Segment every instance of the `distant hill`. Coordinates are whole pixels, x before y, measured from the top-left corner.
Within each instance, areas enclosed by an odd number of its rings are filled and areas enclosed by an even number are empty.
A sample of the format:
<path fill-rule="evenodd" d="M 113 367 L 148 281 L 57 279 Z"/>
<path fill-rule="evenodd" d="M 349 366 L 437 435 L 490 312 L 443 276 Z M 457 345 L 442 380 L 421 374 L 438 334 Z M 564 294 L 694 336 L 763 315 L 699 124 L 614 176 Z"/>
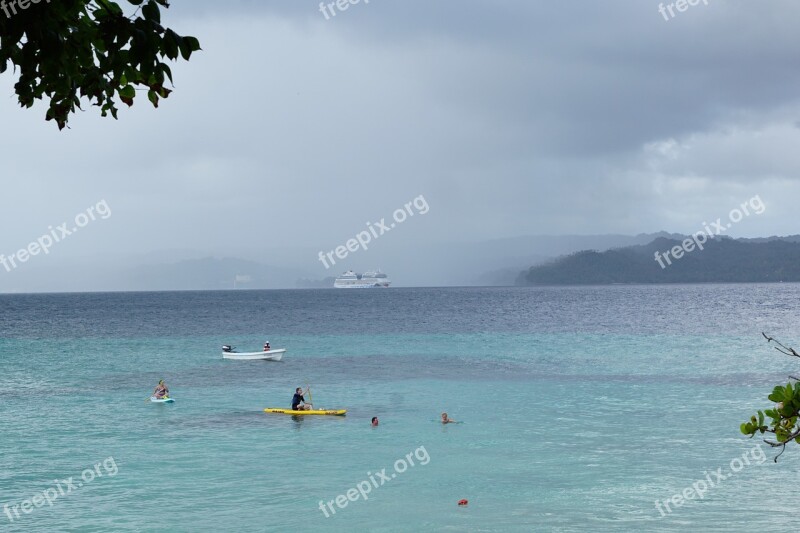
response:
<path fill-rule="evenodd" d="M 760 238 L 741 238 L 736 240 L 744 242 L 759 243 L 768 242 L 776 240 L 780 240 L 788 242 L 800 242 L 800 235 L 791 235 L 782 237 L 775 236 Z"/>
<path fill-rule="evenodd" d="M 663 254 L 674 247 L 682 245 L 680 240 L 660 237 L 647 244 L 613 249 L 601 252 L 587 250 L 574 253 L 541 265 L 534 266 L 518 275 L 517 285 L 553 285 L 641 283 L 759 282 L 800 282 L 800 240 L 796 235 L 787 238 L 743 239 L 719 238 L 711 239 L 706 242 L 703 250 L 695 249 L 676 260 L 670 255 L 671 265 L 662 259 L 665 269 L 655 260 L 655 252 Z"/>
<path fill-rule="evenodd" d="M 461 247 L 452 246 L 446 249 L 446 256 L 437 259 L 438 265 L 447 265 L 452 284 L 491 286 L 507 286 L 514 285 L 520 271 L 532 265 L 537 265 L 564 255 L 587 249 L 602 251 L 615 248 L 646 244 L 659 237 L 682 239 L 681 235 L 663 232 L 640 234 L 634 236 L 617 234 L 595 235 L 546 235 L 515 237 L 480 242 Z M 470 268 L 473 273 L 459 277 L 455 274 L 459 269 Z M 437 251 L 432 251 L 427 255 L 434 258 Z M 472 274 L 477 270 L 482 272 L 478 275 Z M 461 267 L 453 266 L 454 261 Z"/>

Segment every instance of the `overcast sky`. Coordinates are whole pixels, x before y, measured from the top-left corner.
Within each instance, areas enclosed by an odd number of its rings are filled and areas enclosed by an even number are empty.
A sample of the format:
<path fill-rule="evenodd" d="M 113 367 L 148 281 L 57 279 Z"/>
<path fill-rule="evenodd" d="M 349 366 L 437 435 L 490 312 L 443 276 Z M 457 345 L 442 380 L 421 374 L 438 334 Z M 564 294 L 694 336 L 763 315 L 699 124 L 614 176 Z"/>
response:
<path fill-rule="evenodd" d="M 16 105 L 10 71 L 0 76 L 1 158 L 0 253 L 9 254 L 103 199 L 111 207 L 112 217 L 95 222 L 52 252 L 65 257 L 181 248 L 214 252 L 296 246 L 330 250 L 421 194 L 430 208 L 381 238 L 391 244 L 459 242 L 537 234 L 695 232 L 757 194 L 767 207 L 763 214 L 745 218 L 729 230 L 734 237 L 800 233 L 795 205 L 800 189 L 800 4 L 789 0 L 764 2 L 702 1 L 666 21 L 656 1 L 416 0 L 364 0 L 326 19 L 317 1 L 174 0 L 163 16 L 165 25 L 200 39 L 203 49 L 191 61 L 174 64 L 175 92 L 154 111 L 142 94 L 133 108 L 120 110 L 120 120 L 103 119 L 88 105 L 63 132 L 44 120 L 44 106 L 25 111 Z"/>

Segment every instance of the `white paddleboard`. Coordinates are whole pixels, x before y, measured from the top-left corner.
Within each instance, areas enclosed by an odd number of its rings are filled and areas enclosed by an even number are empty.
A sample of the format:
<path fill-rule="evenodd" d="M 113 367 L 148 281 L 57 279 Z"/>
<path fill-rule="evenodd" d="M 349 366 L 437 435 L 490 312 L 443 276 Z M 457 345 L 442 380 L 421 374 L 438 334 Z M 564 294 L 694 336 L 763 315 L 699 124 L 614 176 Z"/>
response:
<path fill-rule="evenodd" d="M 150 397 L 150 401 L 154 403 L 173 403 L 175 399 L 169 398 L 157 398 L 153 396 L 154 397 Z"/>

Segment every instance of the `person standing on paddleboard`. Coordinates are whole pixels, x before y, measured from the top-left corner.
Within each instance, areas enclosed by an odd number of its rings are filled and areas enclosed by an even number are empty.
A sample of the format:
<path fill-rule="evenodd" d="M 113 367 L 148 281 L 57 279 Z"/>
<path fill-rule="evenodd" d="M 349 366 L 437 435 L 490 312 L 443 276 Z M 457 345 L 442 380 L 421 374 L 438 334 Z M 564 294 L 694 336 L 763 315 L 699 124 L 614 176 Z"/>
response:
<path fill-rule="evenodd" d="M 298 386 L 292 400 L 292 404 L 291 408 L 296 411 L 299 410 L 311 410 L 312 406 L 305 404 L 305 400 L 303 394 L 303 389 Z M 299 404 L 303 403 L 303 405 Z"/>

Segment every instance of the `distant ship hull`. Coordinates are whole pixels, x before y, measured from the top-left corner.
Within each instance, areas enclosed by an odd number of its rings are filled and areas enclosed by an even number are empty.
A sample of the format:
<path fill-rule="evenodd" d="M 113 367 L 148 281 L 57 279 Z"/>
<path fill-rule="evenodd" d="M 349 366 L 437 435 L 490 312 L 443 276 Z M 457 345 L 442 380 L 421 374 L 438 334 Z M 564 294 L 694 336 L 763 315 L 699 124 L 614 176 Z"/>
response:
<path fill-rule="evenodd" d="M 334 288 L 358 289 L 369 288 L 388 288 L 391 282 L 386 275 L 379 271 L 371 272 L 367 272 L 360 276 L 351 270 L 346 272 L 336 279 L 334 283 Z"/>
<path fill-rule="evenodd" d="M 334 288 L 387 288 L 390 286 L 390 282 L 382 283 L 363 283 L 359 280 L 357 283 L 340 282 L 337 280 L 334 284 Z"/>

